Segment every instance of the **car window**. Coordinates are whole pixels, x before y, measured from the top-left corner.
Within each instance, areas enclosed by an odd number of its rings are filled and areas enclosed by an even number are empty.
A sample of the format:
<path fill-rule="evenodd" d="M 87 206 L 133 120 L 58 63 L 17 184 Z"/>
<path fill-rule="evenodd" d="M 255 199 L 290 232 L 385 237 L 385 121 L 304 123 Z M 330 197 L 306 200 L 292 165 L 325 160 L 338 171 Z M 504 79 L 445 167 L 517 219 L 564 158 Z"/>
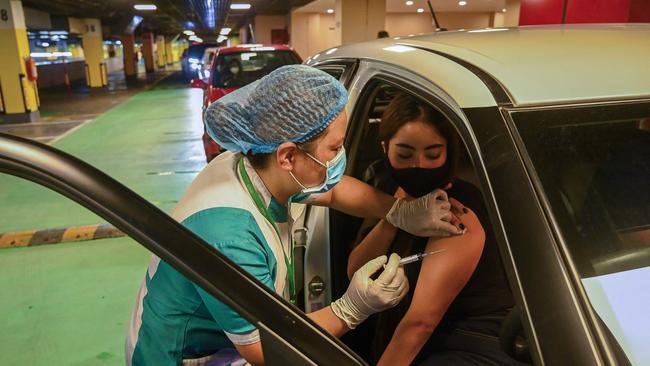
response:
<path fill-rule="evenodd" d="M 456 171 L 453 186 L 448 189 L 450 196 L 458 199 L 465 205 L 473 209 L 479 218 L 486 233 L 492 233 L 491 222 L 488 217 L 485 201 L 476 171 L 469 157 L 468 149 L 457 134 L 453 125 L 427 96 L 420 95 L 405 86 L 379 79 L 369 81 L 361 92 L 351 118 L 346 144 L 346 148 L 349 152 L 347 173 L 384 191 L 390 190 L 392 195 L 396 187 L 390 177 L 390 172 L 386 169 L 385 150 L 380 141 L 380 129 L 383 115 L 390 103 L 398 96 L 408 96 L 421 104 L 430 106 L 443 120 L 446 128 L 452 131 L 452 139 L 448 141 L 447 150 L 456 160 Z M 332 247 L 332 267 L 333 299 L 347 287 L 347 259 L 363 232 L 362 220 L 349 216 L 337 211 L 330 210 L 330 240 L 341 248 Z M 477 278 L 489 278 L 496 290 L 488 306 L 506 311 L 512 307 L 513 302 L 506 276 L 502 266 L 494 235 L 488 234 L 491 242 L 485 246 L 484 255 L 493 265 L 477 267 L 475 279 L 467 283 L 467 292 L 459 294 L 457 299 L 461 299 L 469 292 L 484 285 Z M 346 335 L 345 342 L 356 352 L 364 357 L 370 362 L 369 355 L 377 352 L 378 343 L 371 341 L 383 330 L 362 324 L 356 332 Z"/>
<path fill-rule="evenodd" d="M 242 87 L 258 79 L 280 67 L 286 65 L 299 63 L 300 61 L 292 51 L 254 51 L 252 48 L 250 52 L 243 52 L 220 55 L 215 64 L 215 72 L 212 81 L 214 87 L 220 87 L 237 88 Z"/>
<path fill-rule="evenodd" d="M 577 270 L 591 304 L 634 364 L 647 364 L 650 360 L 644 329 L 650 326 L 647 310 L 650 305 L 650 296 L 645 289 L 650 277 L 650 103 L 612 106 L 561 108 L 544 111 L 514 112 L 512 116 L 532 163 L 531 168 L 539 179 L 550 210 L 557 223 L 569 255 Z"/>

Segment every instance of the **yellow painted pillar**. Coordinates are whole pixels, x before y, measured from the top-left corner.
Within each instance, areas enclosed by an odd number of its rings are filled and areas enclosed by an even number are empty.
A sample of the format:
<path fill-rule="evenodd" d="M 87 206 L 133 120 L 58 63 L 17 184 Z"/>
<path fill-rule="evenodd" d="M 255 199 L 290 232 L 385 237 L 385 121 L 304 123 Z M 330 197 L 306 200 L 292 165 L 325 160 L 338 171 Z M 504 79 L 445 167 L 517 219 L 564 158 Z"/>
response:
<path fill-rule="evenodd" d="M 37 85 L 35 81 L 31 80 L 27 71 L 26 62 L 30 55 L 22 3 L 18 0 L 0 0 L 0 46 L 2 54 L 0 58 L 0 122 L 28 122 L 37 120 L 39 116 L 38 108 L 39 106 Z"/>
<path fill-rule="evenodd" d="M 378 32 L 385 29 L 386 0 L 368 0 L 364 1 L 352 0 L 336 0 L 335 7 L 336 31 L 340 40 L 339 44 L 346 44 L 360 42 L 375 39 Z"/>
<path fill-rule="evenodd" d="M 172 41 L 166 41 L 165 44 L 165 49 L 166 61 L 167 65 L 171 65 L 174 63 L 173 56 L 173 52 Z"/>
<path fill-rule="evenodd" d="M 136 78 L 137 74 L 137 59 L 135 47 L 135 39 L 134 35 L 130 34 L 125 34 L 121 36 L 121 40 L 123 49 L 123 59 L 124 69 L 125 75 L 127 79 L 132 79 Z"/>
<path fill-rule="evenodd" d="M 165 43 L 165 39 L 163 35 L 159 35 L 155 37 L 156 43 L 156 54 L 157 64 L 158 68 L 165 68 L 166 62 L 166 56 L 165 54 L 166 50 Z"/>
<path fill-rule="evenodd" d="M 83 20 L 85 27 L 84 33 L 82 35 L 82 46 L 84 50 L 87 85 L 91 87 L 102 87 L 107 85 L 107 80 L 106 65 L 104 61 L 104 57 L 102 39 L 101 23 L 99 19 L 92 19 L 88 18 Z"/>
<path fill-rule="evenodd" d="M 153 73 L 154 71 L 153 38 L 153 33 L 146 32 L 141 34 L 142 42 L 142 55 L 144 59 L 146 73 Z"/>
<path fill-rule="evenodd" d="M 181 47 L 178 42 L 173 42 L 172 45 L 172 62 L 175 63 L 179 61 L 180 59 L 180 55 L 182 51 L 181 52 Z"/>

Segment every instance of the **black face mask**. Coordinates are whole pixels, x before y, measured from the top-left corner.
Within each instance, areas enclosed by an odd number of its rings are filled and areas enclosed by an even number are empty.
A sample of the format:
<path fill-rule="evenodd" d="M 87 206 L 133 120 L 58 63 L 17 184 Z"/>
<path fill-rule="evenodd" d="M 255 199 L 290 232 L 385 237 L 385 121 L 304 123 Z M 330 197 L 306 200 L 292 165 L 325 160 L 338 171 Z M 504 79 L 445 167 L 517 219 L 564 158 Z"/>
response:
<path fill-rule="evenodd" d="M 441 167 L 435 168 L 411 168 L 397 169 L 393 168 L 386 156 L 385 163 L 390 172 L 392 177 L 404 191 L 414 198 L 421 197 L 436 189 L 441 189 L 447 186 L 450 181 L 449 172 L 449 166 L 448 159 Z"/>

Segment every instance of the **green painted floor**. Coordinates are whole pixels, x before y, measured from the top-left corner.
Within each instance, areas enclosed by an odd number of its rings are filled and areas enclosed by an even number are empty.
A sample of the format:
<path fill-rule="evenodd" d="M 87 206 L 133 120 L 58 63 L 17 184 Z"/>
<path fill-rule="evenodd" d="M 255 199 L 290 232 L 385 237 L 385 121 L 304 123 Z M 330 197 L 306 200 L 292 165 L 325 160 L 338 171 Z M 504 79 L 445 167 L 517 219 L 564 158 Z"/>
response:
<path fill-rule="evenodd" d="M 144 275 L 150 253 L 126 237 L 86 242 L 0 250 L 0 315 L 0 365 L 124 365 L 123 346 L 126 329 L 138 287 Z M 172 208 L 195 175 L 205 165 L 201 139 L 201 90 L 188 88 L 173 76 L 162 81 L 154 88 L 139 93 L 55 143 L 55 147 L 74 155 L 106 172 L 164 210 Z M 0 233 L 103 223 L 102 219 L 57 194 L 16 178 L 0 175 Z"/>
<path fill-rule="evenodd" d="M 156 88 L 139 93 L 57 142 L 53 146 L 80 158 L 115 178 L 164 210 L 169 210 L 176 202 L 194 176 L 205 164 L 201 138 L 202 133 L 201 114 L 202 95 L 200 90 L 187 88 L 173 76 L 158 83 Z M 0 201 L 2 208 L 0 219 L 0 233 L 37 229 L 44 229 L 102 223 L 103 221 L 83 208 L 51 191 L 42 188 L 32 183 L 0 174 Z"/>

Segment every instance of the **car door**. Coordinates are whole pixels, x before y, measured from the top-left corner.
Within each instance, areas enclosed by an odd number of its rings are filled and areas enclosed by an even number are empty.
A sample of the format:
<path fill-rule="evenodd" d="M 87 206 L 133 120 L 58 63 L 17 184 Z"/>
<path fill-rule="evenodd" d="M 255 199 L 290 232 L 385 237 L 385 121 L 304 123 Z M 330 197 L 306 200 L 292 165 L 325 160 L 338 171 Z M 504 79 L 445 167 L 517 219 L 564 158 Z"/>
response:
<path fill-rule="evenodd" d="M 138 242 L 217 298 L 237 311 L 259 329 L 266 362 L 270 365 L 314 365 L 318 364 L 363 365 L 363 361 L 340 342 L 318 326 L 297 308 L 280 297 L 219 252 L 165 213 L 112 178 L 89 165 L 54 148 L 25 139 L 0 133 L 0 173 L 18 177 L 55 191 L 95 213 Z"/>
<path fill-rule="evenodd" d="M 465 174 L 464 179 L 473 183 L 482 190 L 486 206 L 490 208 L 490 218 L 499 243 L 499 250 L 514 294 L 517 302 L 524 305 L 520 312 L 525 315 L 527 311 L 519 289 L 518 278 L 511 259 L 508 243 L 503 232 L 499 214 L 494 203 L 494 198 L 485 168 L 481 150 L 463 109 L 446 93 L 434 83 L 398 66 L 363 60 L 359 64 L 355 75 L 350 83 L 350 100 L 348 109 L 351 113 L 345 145 L 348 156 L 346 174 L 363 180 L 364 173 L 370 164 L 383 156 L 377 141 L 377 132 L 382 110 L 388 103 L 391 87 L 415 95 L 430 103 L 451 121 L 461 138 L 465 152 Z M 346 272 L 348 255 L 356 239 L 361 220 L 331 209 L 322 209 L 322 214 L 311 229 L 320 234 L 320 240 L 329 241 L 330 281 L 324 286 L 331 294 L 331 298 L 336 298 L 344 292 L 348 283 Z M 343 338 L 356 350 L 359 336 L 350 335 Z M 524 352 L 526 357 L 529 349 L 536 351 L 533 332 L 528 347 Z M 532 328 L 529 323 L 524 322 L 527 331 Z"/>

